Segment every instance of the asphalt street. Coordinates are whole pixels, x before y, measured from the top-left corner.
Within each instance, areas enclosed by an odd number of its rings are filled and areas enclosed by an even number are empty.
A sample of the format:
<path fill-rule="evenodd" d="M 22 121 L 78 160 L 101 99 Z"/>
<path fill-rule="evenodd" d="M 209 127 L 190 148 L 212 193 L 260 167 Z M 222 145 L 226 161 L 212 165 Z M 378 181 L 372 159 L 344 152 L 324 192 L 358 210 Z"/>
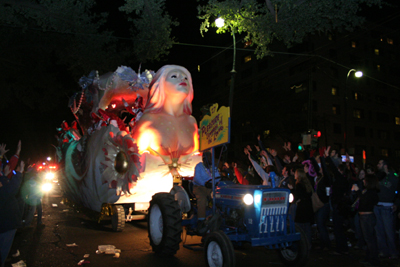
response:
<path fill-rule="evenodd" d="M 19 230 L 13 244 L 20 252 L 19 256 L 8 260 L 6 264 L 7 267 L 14 263 L 23 260 L 28 267 L 62 267 L 77 266 L 80 261 L 85 260 L 83 266 L 93 267 L 126 266 L 147 266 L 202 267 L 206 266 L 203 250 L 195 251 L 183 247 L 183 243 L 190 244 L 200 243 L 200 238 L 187 236 L 183 232 L 181 247 L 177 254 L 173 257 L 159 257 L 153 253 L 148 239 L 147 224 L 146 220 L 130 222 L 125 225 L 125 229 L 121 232 L 112 232 L 111 220 L 105 220 L 99 223 L 67 205 L 63 204 L 61 196 L 55 194 L 44 197 L 43 202 L 44 211 L 43 218 L 44 227 L 36 227 L 36 217 L 31 226 Z M 283 266 L 275 251 L 262 248 L 243 247 L 235 250 L 236 266 Z M 323 267 L 336 266 L 363 266 L 359 261 L 366 252 L 350 247 L 350 255 L 332 256 L 329 251 L 311 250 L 310 257 L 307 266 Z M 118 259 L 112 254 L 96 254 L 99 245 L 113 245 L 122 251 Z M 381 266 L 400 266 L 399 260 L 383 259 Z M 354 238 L 349 232 L 349 240 L 354 243 Z"/>

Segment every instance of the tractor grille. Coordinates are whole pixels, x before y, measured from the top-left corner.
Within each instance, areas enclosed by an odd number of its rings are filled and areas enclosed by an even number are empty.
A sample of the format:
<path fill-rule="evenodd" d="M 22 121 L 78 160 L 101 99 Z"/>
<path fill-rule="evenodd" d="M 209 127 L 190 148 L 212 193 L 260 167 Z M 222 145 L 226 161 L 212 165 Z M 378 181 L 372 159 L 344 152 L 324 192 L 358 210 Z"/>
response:
<path fill-rule="evenodd" d="M 287 194 L 284 192 L 264 192 L 260 218 L 259 229 L 259 233 L 262 234 L 270 235 L 274 232 L 274 236 L 280 232 L 286 233 L 286 221 L 288 208 L 287 207 Z"/>

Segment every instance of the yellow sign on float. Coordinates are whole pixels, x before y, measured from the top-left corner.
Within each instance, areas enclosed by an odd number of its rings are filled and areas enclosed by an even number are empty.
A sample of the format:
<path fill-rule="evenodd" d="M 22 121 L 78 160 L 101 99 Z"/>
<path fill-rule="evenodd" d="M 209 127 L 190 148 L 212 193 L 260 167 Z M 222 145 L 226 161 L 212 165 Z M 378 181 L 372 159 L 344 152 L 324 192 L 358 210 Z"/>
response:
<path fill-rule="evenodd" d="M 218 103 L 212 105 L 210 109 L 210 115 L 206 115 L 200 122 L 199 128 L 200 136 L 200 151 L 201 151 L 227 143 L 229 143 L 230 139 L 230 108 L 222 106 L 218 111 Z"/>

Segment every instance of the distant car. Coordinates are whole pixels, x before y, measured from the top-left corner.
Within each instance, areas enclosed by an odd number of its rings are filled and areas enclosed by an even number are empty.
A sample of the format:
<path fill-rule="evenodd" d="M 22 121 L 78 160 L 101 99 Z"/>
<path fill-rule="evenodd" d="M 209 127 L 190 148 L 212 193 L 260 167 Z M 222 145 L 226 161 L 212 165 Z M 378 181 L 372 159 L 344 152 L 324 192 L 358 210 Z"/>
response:
<path fill-rule="evenodd" d="M 44 165 L 39 165 L 37 168 L 38 172 L 43 179 L 43 182 L 47 182 L 58 183 L 58 179 L 57 170 L 58 168 L 56 164 L 42 164 Z"/>

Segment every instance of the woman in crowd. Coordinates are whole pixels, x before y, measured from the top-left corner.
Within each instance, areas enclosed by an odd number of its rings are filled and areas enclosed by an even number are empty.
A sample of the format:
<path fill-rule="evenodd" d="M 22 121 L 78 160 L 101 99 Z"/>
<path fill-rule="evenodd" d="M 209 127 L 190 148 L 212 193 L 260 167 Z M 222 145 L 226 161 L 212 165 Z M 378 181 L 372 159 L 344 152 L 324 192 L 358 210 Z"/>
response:
<path fill-rule="evenodd" d="M 295 177 L 296 183 L 295 188 L 294 201 L 297 205 L 297 208 L 295 217 L 295 221 L 304 231 L 307 237 L 307 239 L 310 249 L 312 244 L 311 235 L 311 225 L 313 222 L 314 212 L 313 212 L 311 196 L 313 191 L 311 184 L 305 173 L 303 169 L 297 169 L 295 173 Z"/>
<path fill-rule="evenodd" d="M 379 265 L 378 248 L 376 236 L 374 229 L 376 225 L 376 217 L 374 213 L 374 206 L 378 203 L 379 199 L 378 195 L 379 185 L 378 180 L 376 176 L 371 174 L 368 174 L 363 181 L 364 187 L 363 191 L 355 184 L 353 185 L 352 190 L 356 191 L 359 198 L 359 203 L 358 210 L 361 228 L 364 239 L 367 244 L 366 258 L 364 263 L 370 265 L 375 266 Z"/>

